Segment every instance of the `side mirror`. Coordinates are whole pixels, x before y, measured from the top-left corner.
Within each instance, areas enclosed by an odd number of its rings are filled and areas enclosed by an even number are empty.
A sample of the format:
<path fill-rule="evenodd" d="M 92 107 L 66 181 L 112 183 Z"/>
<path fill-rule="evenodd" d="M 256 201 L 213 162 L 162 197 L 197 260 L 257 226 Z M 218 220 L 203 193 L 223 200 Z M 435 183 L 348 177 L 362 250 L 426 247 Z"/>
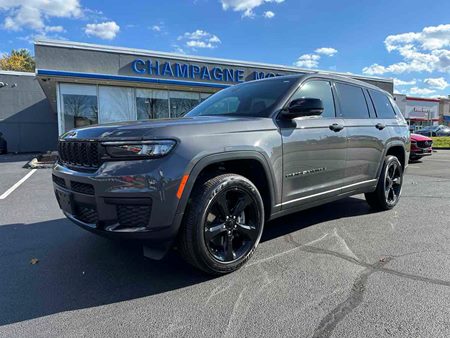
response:
<path fill-rule="evenodd" d="M 287 118 L 292 119 L 297 117 L 310 116 L 318 116 L 322 114 L 324 109 L 323 104 L 321 100 L 316 98 L 302 98 L 291 101 L 287 109 L 283 110 L 282 115 Z"/>

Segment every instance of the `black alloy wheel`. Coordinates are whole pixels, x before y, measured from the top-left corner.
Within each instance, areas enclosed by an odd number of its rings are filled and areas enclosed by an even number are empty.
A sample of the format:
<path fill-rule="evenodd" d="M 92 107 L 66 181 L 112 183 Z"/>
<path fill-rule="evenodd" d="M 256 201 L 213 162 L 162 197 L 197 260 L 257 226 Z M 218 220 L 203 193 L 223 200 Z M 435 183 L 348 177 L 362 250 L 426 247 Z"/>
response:
<path fill-rule="evenodd" d="M 398 202 L 400 197 L 403 180 L 403 167 L 397 157 L 391 155 L 387 155 L 375 190 L 376 191 L 370 193 L 366 193 L 365 196 L 367 203 L 374 209 L 380 211 L 392 209 Z"/>
<path fill-rule="evenodd" d="M 260 240 L 264 224 L 264 208 L 262 199 L 256 186 L 249 180 L 242 176 L 234 174 L 222 174 L 195 186 L 179 233 L 178 244 L 179 251 L 185 260 L 196 267 L 212 275 L 220 275 L 232 272 L 238 269 L 251 258 Z"/>
<path fill-rule="evenodd" d="M 402 175 L 401 164 L 396 161 L 392 161 L 386 166 L 385 181 L 385 193 L 386 203 L 389 205 L 395 205 L 398 201 L 400 195 L 402 184 Z"/>
<path fill-rule="evenodd" d="M 212 202 L 207 212 L 204 225 L 205 239 L 205 243 L 212 256 L 221 262 L 231 262 L 239 259 L 245 255 L 250 251 L 258 237 L 258 230 L 259 217 L 256 203 L 247 191 L 236 188 L 231 188 L 218 194 Z"/>

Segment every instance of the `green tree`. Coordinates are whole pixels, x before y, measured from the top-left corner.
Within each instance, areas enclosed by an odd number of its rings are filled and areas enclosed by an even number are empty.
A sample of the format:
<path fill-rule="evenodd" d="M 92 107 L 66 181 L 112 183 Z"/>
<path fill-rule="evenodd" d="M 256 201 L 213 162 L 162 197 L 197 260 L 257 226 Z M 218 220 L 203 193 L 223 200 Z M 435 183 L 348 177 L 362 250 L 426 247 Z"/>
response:
<path fill-rule="evenodd" d="M 35 72 L 35 61 L 29 50 L 25 49 L 19 49 L 17 50 L 12 50 L 10 54 L 5 54 L 0 59 L 0 69 L 5 70 L 16 71 L 31 72 Z"/>

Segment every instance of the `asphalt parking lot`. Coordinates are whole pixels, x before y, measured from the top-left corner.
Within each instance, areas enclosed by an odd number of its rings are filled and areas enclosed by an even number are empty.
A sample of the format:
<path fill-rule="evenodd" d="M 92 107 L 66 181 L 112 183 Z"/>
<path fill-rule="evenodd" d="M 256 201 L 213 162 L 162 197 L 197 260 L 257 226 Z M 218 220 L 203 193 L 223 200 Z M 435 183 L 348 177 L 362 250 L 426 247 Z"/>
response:
<path fill-rule="evenodd" d="M 210 278 L 188 266 L 174 252 L 162 261 L 151 261 L 141 256 L 141 248 L 131 243 L 119 243 L 95 236 L 79 228 L 64 218 L 53 195 L 50 169 L 37 170 L 21 185 L 0 202 L 0 336 L 153 336 L 214 336 L 377 337 L 450 337 L 450 151 L 439 151 L 421 162 L 412 164 L 408 169 L 400 202 L 394 210 L 381 213 L 371 212 L 361 195 L 288 216 L 268 224 L 256 254 L 242 270 L 220 278 Z M 0 158 L 0 196 L 30 171 L 22 168 L 26 158 L 10 156 Z"/>

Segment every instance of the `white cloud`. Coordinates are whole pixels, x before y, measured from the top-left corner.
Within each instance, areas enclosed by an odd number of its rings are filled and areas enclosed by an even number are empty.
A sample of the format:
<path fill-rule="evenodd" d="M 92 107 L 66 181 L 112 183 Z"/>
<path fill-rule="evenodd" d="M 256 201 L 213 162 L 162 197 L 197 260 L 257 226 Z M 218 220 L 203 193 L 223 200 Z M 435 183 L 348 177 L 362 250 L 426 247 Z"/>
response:
<path fill-rule="evenodd" d="M 154 25 L 150 28 L 154 31 L 157 32 L 161 32 L 162 28 L 162 27 L 158 25 Z"/>
<path fill-rule="evenodd" d="M 450 86 L 450 84 L 442 77 L 438 77 L 440 78 L 428 78 L 424 80 L 424 83 L 428 84 L 430 87 L 438 89 L 443 90 Z"/>
<path fill-rule="evenodd" d="M 394 78 L 394 85 L 397 86 L 407 86 L 416 85 L 417 82 L 416 79 L 415 79 L 408 81 L 403 80 L 396 78 Z"/>
<path fill-rule="evenodd" d="M 320 56 L 316 54 L 302 54 L 297 60 L 294 64 L 295 66 L 303 68 L 317 68 L 320 58 Z"/>
<path fill-rule="evenodd" d="M 450 46 L 450 24 L 443 25 L 426 27 L 420 32 L 416 33 L 412 32 L 388 36 L 385 40 L 385 44 L 388 51 L 398 50 L 401 46 L 414 44 L 415 45 L 419 45 L 421 49 L 426 50 L 430 50 L 441 49 Z"/>
<path fill-rule="evenodd" d="M 265 11 L 263 15 L 264 17 L 270 19 L 274 17 L 275 15 L 275 13 L 271 11 Z"/>
<path fill-rule="evenodd" d="M 167 29 L 166 28 L 165 23 L 162 21 L 159 22 L 148 27 L 149 30 L 153 31 L 155 35 L 167 35 L 168 33 Z"/>
<path fill-rule="evenodd" d="M 173 44 L 172 46 L 174 49 L 174 53 L 182 54 L 186 54 L 185 50 L 178 45 L 177 44 Z"/>
<path fill-rule="evenodd" d="M 60 33 L 65 32 L 65 28 L 64 30 L 63 26 L 46 26 L 44 30 L 46 31 L 44 32 L 56 33 Z"/>
<path fill-rule="evenodd" d="M 177 38 L 180 41 L 184 41 L 186 46 L 192 48 L 205 48 L 212 49 L 217 47 L 221 42 L 218 36 L 199 29 L 193 32 L 187 32 Z"/>
<path fill-rule="evenodd" d="M 254 15 L 253 10 L 258 7 L 266 3 L 276 3 L 278 4 L 284 2 L 284 0 L 221 0 L 223 10 L 233 9 L 231 10 L 238 12 L 243 12 L 243 17 L 253 17 Z"/>
<path fill-rule="evenodd" d="M 384 42 L 388 52 L 396 52 L 402 57 L 403 61 L 386 66 L 380 65 L 376 63 L 363 69 L 363 73 L 371 75 L 381 75 L 387 73 L 397 73 L 395 74 L 414 72 L 441 72 L 448 73 L 450 70 L 450 51 L 448 48 L 450 45 L 450 24 L 426 27 L 420 32 L 412 32 L 388 36 Z"/>
<path fill-rule="evenodd" d="M 114 39 L 119 32 L 120 31 L 120 27 L 117 23 L 113 21 L 108 22 L 87 24 L 84 30 L 85 30 L 86 35 L 91 36 L 95 36 L 101 38 L 101 39 L 110 40 Z"/>
<path fill-rule="evenodd" d="M 322 54 L 328 56 L 334 56 L 338 51 L 336 49 L 329 47 L 323 47 L 315 50 L 315 53 Z"/>
<path fill-rule="evenodd" d="M 53 17 L 60 18 L 78 18 L 83 15 L 79 0 L 0 0 L 0 11 L 6 12 L 6 16 L 3 23 L 3 28 L 7 30 L 18 31 L 24 28 L 29 28 L 37 31 L 44 32 L 46 28 L 46 21 Z"/>
<path fill-rule="evenodd" d="M 86 21 L 92 21 L 96 22 L 107 21 L 108 19 L 101 10 L 85 8 L 83 8 L 82 11 L 83 11 L 81 19 L 85 20 Z"/>
<path fill-rule="evenodd" d="M 434 90 L 427 88 L 412 87 L 409 91 L 410 94 L 415 95 L 429 95 L 436 92 Z"/>
<path fill-rule="evenodd" d="M 305 54 L 301 55 L 294 63 L 295 66 L 303 68 L 317 68 L 319 64 L 319 60 L 321 59 L 321 55 L 329 56 L 329 57 L 333 56 L 338 52 L 336 49 L 329 47 L 322 47 L 320 48 L 316 48 L 315 53 Z M 335 66 L 331 66 L 335 68 L 337 67 Z"/>

